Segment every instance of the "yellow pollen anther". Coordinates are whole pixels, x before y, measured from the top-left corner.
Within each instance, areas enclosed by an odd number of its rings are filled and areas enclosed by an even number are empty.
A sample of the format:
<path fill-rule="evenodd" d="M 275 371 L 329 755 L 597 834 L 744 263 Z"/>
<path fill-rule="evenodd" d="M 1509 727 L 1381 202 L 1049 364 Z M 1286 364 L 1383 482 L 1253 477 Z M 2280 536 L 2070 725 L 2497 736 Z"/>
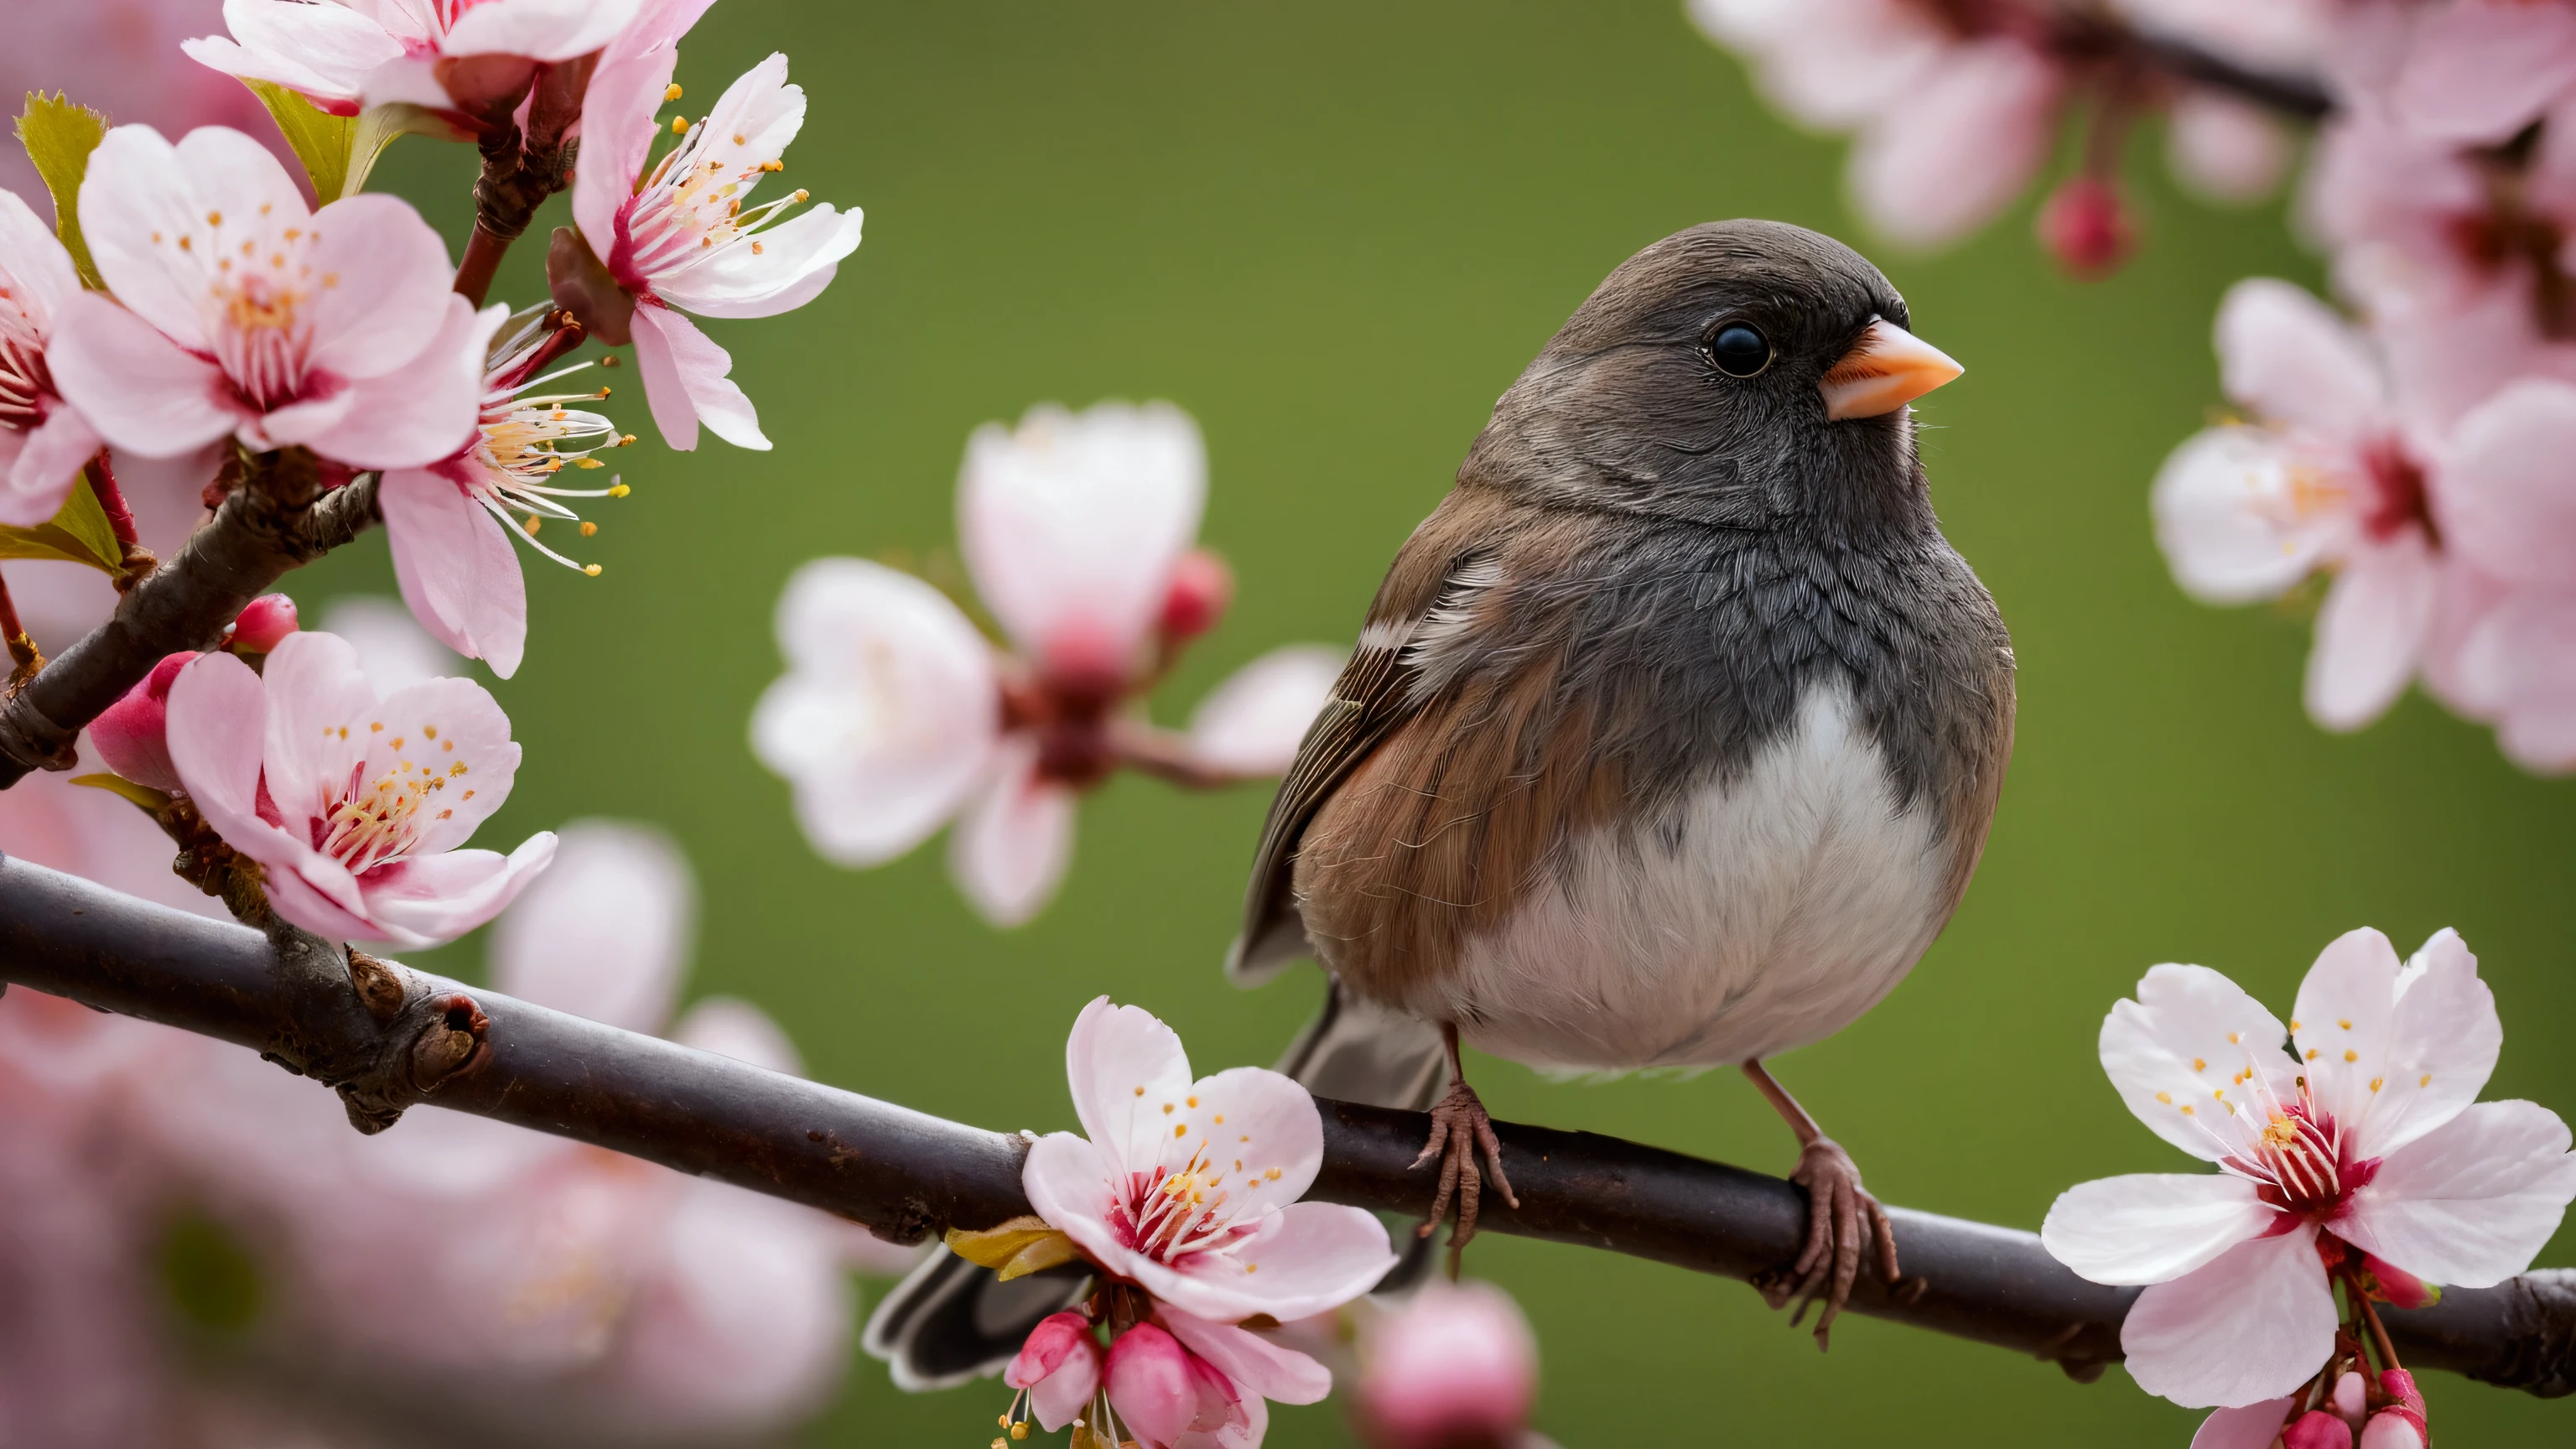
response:
<path fill-rule="evenodd" d="M 210 210 L 207 215 L 208 225 L 218 227 L 222 226 L 222 216 L 219 210 Z"/>
<path fill-rule="evenodd" d="M 401 751 L 404 747 L 405 742 L 404 737 L 396 736 L 390 742 L 390 747 L 397 752 Z"/>
<path fill-rule="evenodd" d="M 1223 1125 L 1224 1121 L 1224 1116 L 1220 1113 L 1213 1116 L 1213 1123 L 1216 1125 Z"/>
<path fill-rule="evenodd" d="M 2227 1038 L 2230 1044 L 2241 1044 L 2241 1033 L 2231 1032 Z"/>
<path fill-rule="evenodd" d="M 751 249 L 755 255 L 759 255 L 764 254 L 764 247 L 762 242 L 755 240 L 751 245 Z"/>
<path fill-rule="evenodd" d="M 1010 1431 L 1011 1439 L 1025 1441 L 1029 1435 L 1030 1429 L 1028 1420 L 1022 1420 L 1012 1425 Z"/>
<path fill-rule="evenodd" d="M 192 236 L 182 235 L 179 239 L 178 246 L 183 251 L 192 251 Z"/>
<path fill-rule="evenodd" d="M 1140 1085 L 1134 1088 L 1134 1095 L 1138 1097 L 1145 1095 L 1145 1088 Z"/>
<path fill-rule="evenodd" d="M 1185 1105 L 1194 1108 L 1199 1105 L 1198 1100 L 1194 1095 L 1185 1099 Z"/>
<path fill-rule="evenodd" d="M 602 566 L 594 563 L 585 566 L 583 570 L 586 576 L 597 578 L 602 572 Z"/>
<path fill-rule="evenodd" d="M 433 725 L 424 725 L 423 732 L 424 737 L 433 740 L 437 738 L 437 728 Z"/>
<path fill-rule="evenodd" d="M 2369 1084 L 2369 1090 L 2375 1093 L 2381 1090 L 2384 1082 L 2383 1078 L 2374 1077 Z"/>
<path fill-rule="evenodd" d="M 1186 1135 L 1188 1129 L 1186 1123 L 1175 1124 L 1175 1134 L 1176 1138 Z"/>
<path fill-rule="evenodd" d="M 2344 1055 L 2344 1060 L 2348 1063 L 2356 1062 L 2358 1054 L 2356 1050 L 2348 1049 Z"/>
<path fill-rule="evenodd" d="M 1174 1104 L 1166 1103 L 1162 1107 L 1162 1112 L 1167 1115 L 1171 1114 L 1174 1110 Z"/>
<path fill-rule="evenodd" d="M 2317 1049 L 2310 1049 L 2304 1053 L 2304 1060 L 2312 1061 L 2316 1059 L 2320 1054 Z"/>
<path fill-rule="evenodd" d="M 1245 1272 L 1249 1274 L 1257 1272 L 1258 1263 L 1247 1263 L 1245 1266 Z"/>
<path fill-rule="evenodd" d="M 2339 1019 L 2338 1025 L 2341 1029 L 2348 1030 L 2352 1029 L 2352 1022 L 2348 1019 Z"/>
<path fill-rule="evenodd" d="M 801 203 L 807 200 L 809 196 L 809 192 L 801 188 L 794 193 L 792 198 L 794 202 Z"/>
<path fill-rule="evenodd" d="M 783 159 L 774 159 L 763 162 L 760 169 L 766 172 L 774 173 L 783 171 Z"/>
<path fill-rule="evenodd" d="M 2196 1115 L 2194 1108 L 2186 1103 L 2180 1109 L 2184 1115 Z"/>
<path fill-rule="evenodd" d="M 666 102 L 680 100 L 684 94 L 682 86 L 675 82 L 667 87 L 664 96 Z"/>
<path fill-rule="evenodd" d="M 733 143 L 738 146 L 745 144 L 746 138 L 742 135 L 738 133 L 732 137 Z"/>
<path fill-rule="evenodd" d="M 2291 1032 L 2295 1033 L 2302 1029 L 2302 1023 L 2294 1019 L 2289 1025 Z"/>
<path fill-rule="evenodd" d="M 2164 1091 L 2160 1091 L 2155 1095 L 2159 1103 L 2168 1105 L 2172 1104 L 2173 1099 L 2169 1093 Z"/>
<path fill-rule="evenodd" d="M 2207 1064 L 2205 1059 L 2195 1058 L 2193 1068 L 2196 1073 L 2204 1070 Z"/>
<path fill-rule="evenodd" d="M 606 465 L 595 459 L 585 457 L 577 461 L 577 466 L 583 469 L 598 469 Z"/>
<path fill-rule="evenodd" d="M 671 126 L 672 133 L 676 135 L 686 134 L 690 127 L 686 117 L 674 117 Z"/>
<path fill-rule="evenodd" d="M 584 520 L 579 526 L 579 531 L 582 537 L 594 537 L 598 530 L 597 523 Z"/>
<path fill-rule="evenodd" d="M 381 722 L 372 722 L 369 727 L 371 733 L 377 733 L 382 731 L 384 727 Z"/>
<path fill-rule="evenodd" d="M 541 520 L 537 515 L 531 514 L 525 520 L 523 526 L 525 532 L 531 536 L 535 536 L 539 531 Z"/>
<path fill-rule="evenodd" d="M 1278 1180 L 1282 1175 L 1281 1169 L 1275 1167 L 1265 1170 L 1264 1176 L 1266 1180 Z"/>
<path fill-rule="evenodd" d="M 2431 1079 L 2431 1074 L 2427 1073 L 2419 1079 L 2419 1088 L 2428 1087 Z"/>

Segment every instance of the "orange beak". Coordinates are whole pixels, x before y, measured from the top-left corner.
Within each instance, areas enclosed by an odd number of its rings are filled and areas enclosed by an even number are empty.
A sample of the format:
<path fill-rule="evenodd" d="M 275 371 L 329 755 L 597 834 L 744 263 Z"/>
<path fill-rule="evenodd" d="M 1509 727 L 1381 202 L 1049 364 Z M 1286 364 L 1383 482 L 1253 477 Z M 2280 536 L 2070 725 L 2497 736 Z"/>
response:
<path fill-rule="evenodd" d="M 1873 321 L 1850 350 L 1825 373 L 1820 385 L 1830 417 L 1836 420 L 1879 416 L 1892 411 L 1962 375 L 1964 368 L 1954 359 L 1895 324 L 1882 319 Z"/>

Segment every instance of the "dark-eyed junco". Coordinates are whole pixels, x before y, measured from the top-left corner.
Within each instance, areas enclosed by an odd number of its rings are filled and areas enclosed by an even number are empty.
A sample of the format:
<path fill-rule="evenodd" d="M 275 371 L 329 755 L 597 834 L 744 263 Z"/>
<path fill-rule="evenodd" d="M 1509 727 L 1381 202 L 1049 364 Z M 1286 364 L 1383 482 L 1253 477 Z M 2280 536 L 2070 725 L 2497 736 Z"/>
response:
<path fill-rule="evenodd" d="M 1370 610 L 1359 646 L 1278 794 L 1261 840 L 1231 973 L 1245 981 L 1311 953 L 1333 974 L 1342 1003 L 1306 1044 L 1302 1075 L 1384 1100 L 1432 1079 L 1421 1022 L 1437 1029 L 1450 1078 L 1424 1157 L 1442 1159 L 1434 1220 L 1457 1198 L 1460 1242 L 1474 1231 L 1480 1144 L 1499 1192 L 1511 1198 L 1486 1112 L 1458 1072 L 1458 1040 L 1536 1067 L 1590 1072 L 1739 1065 L 1797 1133 L 1814 1217 L 1796 1275 L 1836 1312 L 1873 1237 L 1877 1270 L 1896 1279 L 1893 1237 L 1848 1155 L 1770 1078 L 1763 1059 L 1833 1034 L 1879 1002 L 1911 969 L 1958 905 L 1985 841 L 2012 743 L 2014 656 L 1995 602 L 1938 529 L 1907 403 L 1958 375 L 1958 364 L 1912 335 L 1906 303 L 1871 263 L 1832 239 L 1787 224 L 1736 220 L 1691 228 L 1647 247 L 1610 274 L 1501 399 L 1447 496 L 1401 549 Z"/>
<path fill-rule="evenodd" d="M 1499 402 L 1450 493 L 1403 547 L 1369 612 L 1359 646 L 1282 787 L 1262 837 L 1230 974 L 1248 984 L 1311 954 L 1335 975 L 1325 1008 L 1280 1064 L 1320 1096 L 1434 1110 L 1435 1222 L 1457 1200 L 1460 1243 L 1474 1231 L 1480 1143 L 1507 1198 L 1491 1124 L 1457 1068 L 1458 1040 L 1534 1065 L 1592 1071 L 1740 1065 L 1797 1133 L 1813 1212 L 1798 1291 L 1826 1293 L 1829 1324 L 1874 1237 L 1878 1271 L 1896 1278 L 1893 1239 L 1851 1160 L 1763 1070 L 1762 1059 L 1832 1034 L 1884 998 L 1924 951 L 1959 902 L 1986 837 L 2013 737 L 2013 654 L 1994 602 L 1937 529 L 1906 403 L 1958 375 L 1958 364 L 1912 336 L 1905 302 L 1865 258 L 1794 225 L 1739 220 L 1696 227 L 1647 247 L 1604 281 Z M 1079 1264 L 1003 1283 L 966 1260 L 938 1253 L 879 1305 L 863 1343 L 908 1387 L 938 1386 L 997 1369 L 1036 1322 L 1084 1291 Z"/>

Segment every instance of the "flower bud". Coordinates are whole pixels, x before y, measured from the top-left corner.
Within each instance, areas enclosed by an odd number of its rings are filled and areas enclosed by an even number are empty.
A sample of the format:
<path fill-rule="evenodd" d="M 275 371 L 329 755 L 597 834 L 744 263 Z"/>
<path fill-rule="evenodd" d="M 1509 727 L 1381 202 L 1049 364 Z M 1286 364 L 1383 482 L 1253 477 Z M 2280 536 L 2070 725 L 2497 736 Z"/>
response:
<path fill-rule="evenodd" d="M 1051 1315 L 1036 1326 L 1003 1374 L 1007 1387 L 1031 1390 L 1032 1406 L 1041 1425 L 1051 1433 L 1076 1417 L 1095 1392 L 1101 1375 L 1101 1355 L 1089 1320 L 1078 1312 L 1066 1311 Z"/>
<path fill-rule="evenodd" d="M 226 637 L 225 646 L 237 654 L 266 654 L 299 628 L 297 609 L 292 599 L 282 592 L 257 597 L 238 614 Z"/>
<path fill-rule="evenodd" d="M 104 763 L 118 776 L 168 793 L 182 789 L 166 743 L 167 697 L 179 671 L 198 655 L 184 651 L 165 656 L 150 673 L 91 723 L 88 737 Z"/>
<path fill-rule="evenodd" d="M 552 234 L 546 262 L 550 296 L 557 306 L 570 313 L 589 335 L 609 346 L 623 346 L 632 342 L 632 318 L 636 301 L 606 268 L 577 229 L 559 226 Z"/>
<path fill-rule="evenodd" d="M 2334 1413 L 2323 1409 L 2306 1412 L 2287 1426 L 2281 1436 L 2282 1449 L 2354 1449 L 2354 1438 L 2352 1428 Z"/>
<path fill-rule="evenodd" d="M 2347 1370 L 2337 1379 L 2329 1399 L 2329 1407 L 2350 1426 L 2357 1431 L 2363 1426 L 2367 1410 L 2367 1387 L 2363 1375 L 2356 1371 Z"/>
<path fill-rule="evenodd" d="M 1426 1285 L 1411 1302 L 1370 1323 L 1364 1335 L 1357 1405 L 1366 1437 L 1387 1449 L 1443 1449 L 1447 1447 L 1514 1443 L 1523 1430 L 1535 1395 L 1538 1368 L 1536 1346 L 1526 1321 L 1507 1295 L 1482 1282 L 1456 1286 L 1435 1282 Z"/>
<path fill-rule="evenodd" d="M 2066 272 L 2085 280 L 2099 279 L 2120 267 L 2135 246 L 2135 231 L 2126 207 L 2113 183 L 2097 177 L 2081 174 L 2064 182 L 2043 206 L 2037 218 L 2038 237 Z"/>
<path fill-rule="evenodd" d="M 2440 1301 L 2441 1291 L 2438 1286 L 2370 1254 L 2363 1253 L 2360 1286 L 2369 1297 L 2402 1309 L 2418 1309 Z"/>
<path fill-rule="evenodd" d="M 2382 1373 L 2380 1379 L 2382 1391 L 2394 1401 L 2373 1414 L 2361 1432 L 2360 1443 L 2363 1449 L 2424 1449 L 2429 1437 L 2425 1403 L 2409 1372 L 2393 1368 Z"/>
<path fill-rule="evenodd" d="M 1084 616 L 1065 620 L 1047 634 L 1040 649 L 1039 673 L 1046 689 L 1074 711 L 1101 706 L 1125 693 L 1135 662 L 1125 642 Z"/>
<path fill-rule="evenodd" d="M 1221 556 L 1208 549 L 1195 549 L 1178 560 L 1166 594 L 1159 623 L 1160 636 L 1168 643 L 1180 643 L 1200 636 L 1215 626 L 1230 602 L 1233 585 L 1232 572 Z"/>
<path fill-rule="evenodd" d="M 1242 1417 L 1233 1385 L 1157 1325 L 1146 1323 L 1129 1328 L 1110 1349 L 1104 1377 L 1112 1406 L 1140 1440 L 1161 1445 L 1176 1444 L 1186 1433 L 1210 1433 Z"/>

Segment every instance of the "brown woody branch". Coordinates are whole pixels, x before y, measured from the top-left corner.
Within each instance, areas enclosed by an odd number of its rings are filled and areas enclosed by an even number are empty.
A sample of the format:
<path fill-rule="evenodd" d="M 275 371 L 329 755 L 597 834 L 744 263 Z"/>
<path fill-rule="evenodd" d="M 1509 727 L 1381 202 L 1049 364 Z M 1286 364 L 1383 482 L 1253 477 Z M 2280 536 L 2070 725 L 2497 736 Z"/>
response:
<path fill-rule="evenodd" d="M 68 769 L 75 763 L 76 734 L 171 653 L 212 647 L 241 609 L 288 571 L 341 546 L 381 520 L 374 474 L 334 487 L 319 461 L 300 449 L 231 459 L 216 487 L 227 488 L 212 517 L 179 552 L 125 592 L 110 619 L 76 642 L 0 701 L 0 789 L 14 784 L 33 769 Z"/>
<path fill-rule="evenodd" d="M 40 867 L 0 857 L 0 979 L 240 1044 L 337 1089 L 360 1130 L 382 1131 L 408 1106 L 426 1102 L 553 1133 L 832 1211 L 899 1243 L 995 1225 L 1030 1211 L 1019 1181 L 1025 1142 L 481 991 L 337 947 L 286 926 L 265 932 L 170 911 Z M 1487 1200 L 1483 1229 L 1601 1248 L 1760 1284 L 1798 1253 L 1808 1215 L 1800 1189 L 1775 1178 L 1598 1135 L 1500 1125 L 1521 1206 Z M 2118 1325 L 2138 1291 L 2090 1284 L 2057 1265 L 2029 1232 L 1894 1209 L 1907 1267 L 1925 1286 L 1894 1295 L 1864 1280 L 1854 1311 L 2012 1349 L 2089 1380 L 2119 1358 Z M 2404 1360 L 2551 1397 L 2576 1391 L 2576 1271 L 2544 1269 L 2487 1290 L 2452 1290 L 2434 1308 L 2386 1315 Z M 1326 1159 L 1314 1196 L 1384 1211 L 1420 1213 L 1432 1183 L 1411 1165 L 1428 1126 L 1422 1114 L 1323 1101 Z"/>

